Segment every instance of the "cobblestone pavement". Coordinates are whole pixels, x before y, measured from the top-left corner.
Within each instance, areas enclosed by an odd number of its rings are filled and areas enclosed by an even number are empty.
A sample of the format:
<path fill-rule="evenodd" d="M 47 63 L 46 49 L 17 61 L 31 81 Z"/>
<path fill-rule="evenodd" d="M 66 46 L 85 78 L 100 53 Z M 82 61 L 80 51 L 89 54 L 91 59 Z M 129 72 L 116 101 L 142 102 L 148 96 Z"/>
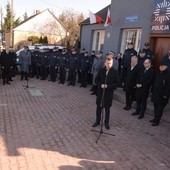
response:
<path fill-rule="evenodd" d="M 74 86 L 61 85 L 56 83 L 31 79 L 29 83 L 44 94 L 37 96 L 31 95 L 28 89 L 24 90 L 23 85 L 27 82 L 19 80 L 19 77 L 15 77 L 11 85 L 0 85 L 0 169 L 5 170 L 82 170 L 168 170 L 170 169 L 170 125 L 162 120 L 160 126 L 152 127 L 148 121 L 153 117 L 146 115 L 143 120 L 138 120 L 136 116 L 131 116 L 132 110 L 127 112 L 122 109 L 123 105 L 115 100 L 111 111 L 111 118 L 110 123 L 111 129 L 108 131 L 102 129 L 106 132 L 115 134 L 115 136 L 110 136 L 102 134 L 97 144 L 95 142 L 99 134 L 90 130 L 95 129 L 100 131 L 100 127 L 93 128 L 90 126 L 94 123 L 95 117 L 95 96 L 91 96 L 88 88 L 79 88 L 78 85 Z"/>

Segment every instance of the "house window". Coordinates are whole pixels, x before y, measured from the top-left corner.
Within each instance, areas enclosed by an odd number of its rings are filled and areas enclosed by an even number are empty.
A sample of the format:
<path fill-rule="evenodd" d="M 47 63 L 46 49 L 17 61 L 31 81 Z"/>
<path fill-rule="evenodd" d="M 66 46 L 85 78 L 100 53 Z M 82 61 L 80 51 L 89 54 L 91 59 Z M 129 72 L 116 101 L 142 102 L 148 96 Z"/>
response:
<path fill-rule="evenodd" d="M 104 45 L 105 31 L 103 30 L 95 30 L 93 36 L 93 43 L 92 50 L 96 50 L 95 51 L 99 50 L 103 50 Z"/>
<path fill-rule="evenodd" d="M 121 49 L 121 51 L 120 49 L 121 53 L 124 53 L 125 49 L 127 49 L 127 46 L 129 42 L 133 42 L 135 50 L 138 51 L 139 51 L 140 43 L 141 39 L 141 35 L 142 31 L 141 29 L 124 29 L 122 33 Z"/>

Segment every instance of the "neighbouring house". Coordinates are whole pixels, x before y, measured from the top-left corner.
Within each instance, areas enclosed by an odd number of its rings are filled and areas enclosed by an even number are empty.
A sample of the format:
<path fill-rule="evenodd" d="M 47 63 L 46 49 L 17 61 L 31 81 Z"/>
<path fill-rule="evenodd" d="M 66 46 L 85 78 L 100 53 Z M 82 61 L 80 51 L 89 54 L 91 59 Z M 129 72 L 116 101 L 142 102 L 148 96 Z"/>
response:
<path fill-rule="evenodd" d="M 170 0 L 126 0 L 128 1 L 122 0 L 112 0 L 110 5 L 98 12 L 96 14 L 100 16 L 104 20 L 106 20 L 107 12 L 108 7 L 110 8 L 111 16 L 111 22 L 110 26 L 104 27 L 104 22 L 100 24 L 90 24 L 89 18 L 84 21 L 80 23 L 81 34 L 80 40 L 81 48 L 85 48 L 89 51 L 96 50 L 103 50 L 106 54 L 110 49 L 116 52 L 123 52 L 127 47 L 128 42 L 133 42 L 137 51 L 143 48 L 145 42 L 150 42 L 150 48 L 154 51 L 155 57 L 155 61 L 154 66 L 157 68 L 163 56 L 167 54 L 170 47 Z"/>
<path fill-rule="evenodd" d="M 36 10 L 36 14 L 30 17 L 26 20 L 22 22 L 16 27 L 13 30 L 12 46 L 16 49 L 18 49 L 21 43 L 23 43 L 23 42 L 28 44 L 31 45 L 30 42 L 27 41 L 29 36 L 36 36 L 40 38 L 41 36 L 43 37 L 47 36 L 49 45 L 50 44 L 56 44 L 60 45 L 64 43 L 64 40 L 67 34 L 66 29 L 63 24 L 59 21 L 49 9 L 47 9 L 41 12 L 37 11 Z M 10 33 L 6 33 L 6 35 L 5 40 L 7 45 L 11 45 L 10 40 L 11 42 Z"/>

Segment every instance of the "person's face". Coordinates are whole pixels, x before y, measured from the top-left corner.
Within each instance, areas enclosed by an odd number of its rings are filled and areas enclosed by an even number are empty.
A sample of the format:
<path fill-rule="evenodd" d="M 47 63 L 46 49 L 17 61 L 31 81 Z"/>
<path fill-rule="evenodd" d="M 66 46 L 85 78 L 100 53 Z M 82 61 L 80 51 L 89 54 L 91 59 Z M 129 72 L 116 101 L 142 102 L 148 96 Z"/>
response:
<path fill-rule="evenodd" d="M 132 49 L 133 47 L 133 45 L 132 44 L 128 44 L 128 49 Z"/>
<path fill-rule="evenodd" d="M 101 55 L 102 54 L 98 53 L 94 55 L 98 58 L 102 57 L 101 56 Z"/>
<path fill-rule="evenodd" d="M 148 59 L 144 61 L 144 67 L 146 68 L 150 68 L 151 67 L 151 63 Z"/>
<path fill-rule="evenodd" d="M 108 69 L 112 68 L 113 64 L 113 58 L 112 58 L 109 56 L 106 57 L 105 65 L 107 69 Z"/>
<path fill-rule="evenodd" d="M 6 46 L 5 49 L 7 51 L 9 51 L 9 46 Z"/>
<path fill-rule="evenodd" d="M 132 56 L 131 61 L 131 66 L 134 67 L 137 65 L 138 61 L 138 59 L 137 58 L 133 58 Z"/>
<path fill-rule="evenodd" d="M 142 59 L 145 55 L 145 53 L 141 53 L 139 54 Z"/>
<path fill-rule="evenodd" d="M 150 47 L 148 46 L 144 46 L 145 49 L 148 49 Z"/>
<path fill-rule="evenodd" d="M 161 72 L 166 70 L 167 68 L 167 66 L 165 65 L 160 65 L 159 68 Z"/>

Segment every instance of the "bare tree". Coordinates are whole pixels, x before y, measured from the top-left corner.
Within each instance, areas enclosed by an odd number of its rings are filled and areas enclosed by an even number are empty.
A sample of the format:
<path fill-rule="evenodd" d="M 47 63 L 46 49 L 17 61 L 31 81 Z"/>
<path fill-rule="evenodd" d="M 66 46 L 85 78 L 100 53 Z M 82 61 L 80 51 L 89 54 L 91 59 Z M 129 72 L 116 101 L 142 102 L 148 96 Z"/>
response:
<path fill-rule="evenodd" d="M 63 23 L 66 28 L 67 32 L 67 37 L 66 35 L 65 41 L 66 45 L 71 46 L 76 45 L 76 44 L 79 39 L 80 31 L 79 23 L 83 21 L 84 19 L 84 15 L 81 13 L 75 12 L 75 11 L 71 9 L 69 10 L 64 11 L 60 14 L 58 18 L 61 23 Z"/>

